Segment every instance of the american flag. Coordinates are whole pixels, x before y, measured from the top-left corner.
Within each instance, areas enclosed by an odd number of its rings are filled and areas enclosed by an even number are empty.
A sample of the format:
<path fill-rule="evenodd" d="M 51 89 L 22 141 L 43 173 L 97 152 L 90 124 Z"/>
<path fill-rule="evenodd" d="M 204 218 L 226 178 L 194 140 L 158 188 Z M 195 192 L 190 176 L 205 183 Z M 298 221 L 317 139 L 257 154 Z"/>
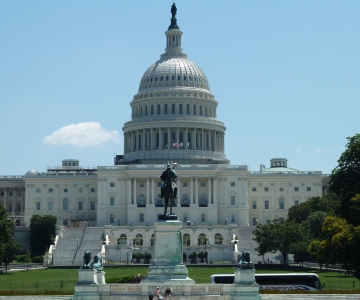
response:
<path fill-rule="evenodd" d="M 173 147 L 179 148 L 180 147 L 179 143 L 173 142 Z"/>

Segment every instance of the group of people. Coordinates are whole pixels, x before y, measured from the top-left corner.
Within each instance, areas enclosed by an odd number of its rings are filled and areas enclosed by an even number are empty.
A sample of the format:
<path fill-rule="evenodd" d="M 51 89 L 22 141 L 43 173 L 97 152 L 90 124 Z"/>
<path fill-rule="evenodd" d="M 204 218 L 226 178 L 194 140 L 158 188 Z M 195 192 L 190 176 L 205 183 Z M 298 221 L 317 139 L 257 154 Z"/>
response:
<path fill-rule="evenodd" d="M 155 295 L 157 298 L 157 300 L 163 300 L 164 298 L 162 297 L 160 287 L 157 287 L 155 291 Z M 166 298 L 171 299 L 171 295 L 172 295 L 169 285 L 165 291 L 165 300 Z M 153 295 L 149 295 L 149 300 L 154 300 L 154 296 Z"/>

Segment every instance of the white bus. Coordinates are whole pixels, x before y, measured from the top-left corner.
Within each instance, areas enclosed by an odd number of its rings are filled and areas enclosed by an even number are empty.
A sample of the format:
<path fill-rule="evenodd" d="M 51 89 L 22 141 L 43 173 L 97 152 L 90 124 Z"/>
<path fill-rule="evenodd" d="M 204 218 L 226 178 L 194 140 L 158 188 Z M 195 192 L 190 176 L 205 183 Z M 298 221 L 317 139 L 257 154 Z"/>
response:
<path fill-rule="evenodd" d="M 321 290 L 321 283 L 317 275 L 313 273 L 278 273 L 274 274 L 255 274 L 255 280 L 259 285 L 260 290 L 270 291 L 274 290 L 285 291 L 297 290 L 312 291 Z M 235 274 L 215 274 L 210 277 L 210 283 L 217 284 L 234 284 Z"/>

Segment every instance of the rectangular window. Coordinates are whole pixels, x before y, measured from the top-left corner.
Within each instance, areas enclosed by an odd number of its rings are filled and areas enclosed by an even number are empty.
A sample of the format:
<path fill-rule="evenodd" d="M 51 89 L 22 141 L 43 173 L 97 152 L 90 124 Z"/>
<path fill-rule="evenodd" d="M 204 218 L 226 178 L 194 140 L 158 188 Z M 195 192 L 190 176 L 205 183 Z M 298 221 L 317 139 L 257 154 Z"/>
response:
<path fill-rule="evenodd" d="M 279 209 L 284 209 L 284 199 L 285 198 L 281 197 L 279 199 Z"/>
<path fill-rule="evenodd" d="M 187 187 L 188 185 L 188 183 L 187 182 L 183 182 L 183 187 Z"/>
<path fill-rule="evenodd" d="M 18 191 L 18 196 L 21 196 L 22 195 L 22 191 Z"/>
<path fill-rule="evenodd" d="M 48 203 L 48 210 L 53 210 L 53 203 L 54 202 L 50 201 Z"/>
<path fill-rule="evenodd" d="M 110 214 L 110 222 L 111 224 L 114 223 L 114 214 Z"/>
<path fill-rule="evenodd" d="M 142 183 L 139 183 L 140 188 L 141 187 L 144 187 L 145 186 L 144 183 L 140 182 Z"/>
<path fill-rule="evenodd" d="M 253 201 L 252 208 L 255 209 L 257 208 L 257 204 L 256 201 Z"/>
<path fill-rule="evenodd" d="M 114 187 L 116 185 L 114 183 L 110 183 L 110 187 Z"/>
<path fill-rule="evenodd" d="M 264 203 L 265 205 L 265 209 L 269 209 L 269 201 L 265 201 Z"/>
<path fill-rule="evenodd" d="M 183 213 L 183 222 L 187 222 L 188 220 L 188 214 L 187 213 Z"/>
<path fill-rule="evenodd" d="M 235 182 L 231 182 L 230 186 L 234 187 L 235 186 Z"/>
<path fill-rule="evenodd" d="M 235 205 L 235 196 L 231 196 L 231 205 Z"/>
<path fill-rule="evenodd" d="M 90 209 L 92 210 L 95 210 L 95 201 L 91 201 L 90 207 L 91 205 Z"/>
<path fill-rule="evenodd" d="M 114 206 L 114 198 L 112 195 L 110 198 L 110 206 Z"/>
<path fill-rule="evenodd" d="M 80 201 L 78 203 L 78 210 L 83 210 L 83 203 L 84 202 Z"/>
<path fill-rule="evenodd" d="M 257 188 L 256 190 L 256 187 L 252 187 L 252 192 L 256 192 Z"/>
<path fill-rule="evenodd" d="M 95 193 L 95 188 L 91 188 L 90 192 L 91 190 L 91 193 Z"/>
<path fill-rule="evenodd" d="M 51 188 L 49 188 L 48 191 L 49 193 L 53 193 L 53 189 Z"/>
<path fill-rule="evenodd" d="M 36 202 L 36 210 L 40 210 L 41 208 L 41 203 L 40 202 Z"/>
<path fill-rule="evenodd" d="M 0 192 L 2 193 L 0 195 L 3 196 L 4 196 L 4 192 Z"/>
<path fill-rule="evenodd" d="M 206 185 L 206 183 L 204 182 L 202 182 L 200 183 L 201 187 L 205 187 Z"/>
<path fill-rule="evenodd" d="M 282 217 L 281 217 L 278 219 L 282 222 L 284 222 L 286 220 Z"/>
<path fill-rule="evenodd" d="M 266 186 L 264 189 L 265 192 L 268 192 L 269 190 L 268 186 L 267 188 Z"/>
<path fill-rule="evenodd" d="M 299 205 L 299 200 L 295 200 L 295 205 Z"/>
<path fill-rule="evenodd" d="M 311 187 L 307 187 L 307 191 L 311 191 Z"/>
<path fill-rule="evenodd" d="M 141 213 L 139 215 L 139 222 L 142 223 L 144 222 L 144 215 L 145 214 Z"/>
<path fill-rule="evenodd" d="M 41 193 L 41 188 L 36 188 L 36 193 Z"/>
<path fill-rule="evenodd" d="M 162 185 L 162 182 L 158 182 L 157 185 L 159 187 L 163 186 Z"/>
<path fill-rule="evenodd" d="M 297 191 L 295 192 L 299 191 L 299 187 L 294 187 L 294 191 Z"/>
<path fill-rule="evenodd" d="M 206 222 L 206 214 L 205 213 L 201 213 L 201 222 Z"/>
<path fill-rule="evenodd" d="M 78 193 L 83 193 L 83 188 L 78 188 Z"/>
<path fill-rule="evenodd" d="M 9 196 L 13 196 L 13 192 L 11 192 L 13 191 L 9 192 Z"/>
<path fill-rule="evenodd" d="M 253 226 L 256 226 L 258 222 L 257 218 L 255 217 L 252 218 L 253 222 Z"/>

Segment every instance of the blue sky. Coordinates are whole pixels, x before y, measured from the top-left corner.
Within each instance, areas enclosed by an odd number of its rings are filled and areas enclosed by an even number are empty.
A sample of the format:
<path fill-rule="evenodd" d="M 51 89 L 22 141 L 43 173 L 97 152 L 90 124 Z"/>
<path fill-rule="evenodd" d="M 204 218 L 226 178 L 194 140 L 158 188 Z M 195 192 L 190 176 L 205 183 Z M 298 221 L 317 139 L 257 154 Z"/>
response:
<path fill-rule="evenodd" d="M 345 147 L 347 137 L 359 132 L 360 91 L 359 87 L 360 71 L 360 1 L 184 1 L 176 1 L 178 9 L 178 24 L 183 32 L 182 46 L 185 54 L 202 68 L 208 78 L 212 92 L 218 102 L 218 119 L 226 124 L 225 151 L 232 164 L 248 164 L 253 172 L 258 170 L 261 163 L 268 167 L 270 158 L 283 157 L 288 158 L 288 166 L 301 170 L 331 172 Z M 113 165 L 113 153 L 123 154 L 122 125 L 130 119 L 130 101 L 137 92 L 140 80 L 146 69 L 159 58 L 165 48 L 165 32 L 170 23 L 172 1 L 0 1 L 0 136 L 1 146 L 0 175 L 21 175 L 30 170 L 46 171 L 47 166 L 59 166 L 62 159 L 78 158 L 81 165 Z"/>

